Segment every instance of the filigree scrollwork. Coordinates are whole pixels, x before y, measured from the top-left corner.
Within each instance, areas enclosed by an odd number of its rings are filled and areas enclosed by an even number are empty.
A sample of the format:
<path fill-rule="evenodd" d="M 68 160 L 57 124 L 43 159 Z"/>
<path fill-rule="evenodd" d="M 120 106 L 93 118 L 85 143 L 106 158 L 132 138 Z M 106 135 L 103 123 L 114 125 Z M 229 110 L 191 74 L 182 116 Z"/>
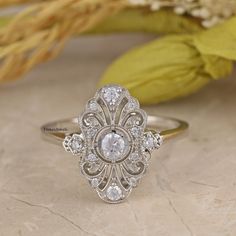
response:
<path fill-rule="evenodd" d="M 106 86 L 98 91 L 93 99 L 88 101 L 85 111 L 79 118 L 79 124 L 81 131 L 81 136 L 84 143 L 83 154 L 80 163 L 81 171 L 88 180 L 91 185 L 102 199 L 108 202 L 115 203 L 122 201 L 129 195 L 133 188 L 137 186 L 140 180 L 145 173 L 147 168 L 148 157 L 153 148 L 148 149 L 146 145 L 153 138 L 157 140 L 154 134 L 150 139 L 149 132 L 145 132 L 147 121 L 147 114 L 139 107 L 139 103 L 135 98 L 131 97 L 127 90 L 119 86 Z M 155 141 L 156 149 L 158 143 Z"/>

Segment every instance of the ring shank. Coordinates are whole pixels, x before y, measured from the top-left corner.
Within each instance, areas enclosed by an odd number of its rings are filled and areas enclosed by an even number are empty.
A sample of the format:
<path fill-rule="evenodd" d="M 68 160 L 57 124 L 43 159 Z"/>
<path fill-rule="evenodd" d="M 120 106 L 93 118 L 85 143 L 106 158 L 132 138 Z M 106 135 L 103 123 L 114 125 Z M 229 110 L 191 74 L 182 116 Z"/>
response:
<path fill-rule="evenodd" d="M 66 119 L 48 123 L 44 125 L 41 127 L 41 131 L 43 135 L 43 138 L 55 144 L 57 144 L 61 146 L 65 136 L 69 135 L 73 133 L 79 133 L 81 132 L 78 124 L 78 118 L 68 118 L 70 119 Z M 148 116 L 147 125 L 147 129 L 151 130 L 152 129 L 158 131 L 164 140 L 168 139 L 180 134 L 185 131 L 188 127 L 188 123 L 184 121 L 178 119 L 166 117 L 156 116 Z"/>

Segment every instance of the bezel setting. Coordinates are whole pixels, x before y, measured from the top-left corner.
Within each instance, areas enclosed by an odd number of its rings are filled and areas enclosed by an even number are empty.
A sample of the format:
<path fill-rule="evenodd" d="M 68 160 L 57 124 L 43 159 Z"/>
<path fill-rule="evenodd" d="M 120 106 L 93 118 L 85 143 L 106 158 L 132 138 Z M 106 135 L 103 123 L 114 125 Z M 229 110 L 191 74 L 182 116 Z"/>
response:
<path fill-rule="evenodd" d="M 74 134 L 67 136 L 64 140 L 63 145 L 66 151 L 71 152 L 76 155 L 80 155 L 80 166 L 82 174 L 86 177 L 91 186 L 97 193 L 100 198 L 105 201 L 111 203 L 117 203 L 122 201 L 128 197 L 131 192 L 139 183 L 146 171 L 150 157 L 152 151 L 159 148 L 162 142 L 162 137 L 157 131 L 146 131 L 147 119 L 147 115 L 145 111 L 141 109 L 137 100 L 131 96 L 127 90 L 117 85 L 109 85 L 102 88 L 96 93 L 94 98 L 90 99 L 87 104 L 85 110 L 79 117 L 79 125 L 81 132 L 80 134 Z"/>
<path fill-rule="evenodd" d="M 84 140 L 82 134 L 76 134 L 76 133 L 71 136 L 66 136 L 63 142 L 63 146 L 64 148 L 67 152 L 71 152 L 74 155 L 82 155 L 82 151 L 83 152 L 85 147 Z"/>
<path fill-rule="evenodd" d="M 130 154 L 131 150 L 132 139 L 129 133 L 124 129 L 120 127 L 111 126 L 107 126 L 99 131 L 94 140 L 94 149 L 98 156 L 105 162 L 110 163 L 108 164 L 115 163 L 119 163 L 125 160 L 129 154 Z M 122 143 L 123 144 L 115 146 L 115 144 L 111 143 L 112 142 L 108 140 L 113 138 L 114 140 L 116 137 L 117 141 L 115 140 L 113 141 L 118 143 L 119 139 Z M 111 151 L 107 154 L 103 147 L 104 146 L 107 139 L 108 139 L 106 146 L 107 149 L 111 149 Z M 114 150 L 112 156 L 112 149 Z M 113 146 L 115 147 L 114 149 Z"/>

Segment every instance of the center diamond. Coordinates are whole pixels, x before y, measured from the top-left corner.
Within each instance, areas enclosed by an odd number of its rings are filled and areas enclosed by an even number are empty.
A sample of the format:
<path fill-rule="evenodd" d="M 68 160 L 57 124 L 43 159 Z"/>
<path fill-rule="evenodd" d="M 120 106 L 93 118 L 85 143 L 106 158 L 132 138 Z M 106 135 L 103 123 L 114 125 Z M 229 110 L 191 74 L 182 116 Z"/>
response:
<path fill-rule="evenodd" d="M 126 149 L 126 143 L 123 137 L 120 135 L 113 132 L 106 134 L 103 138 L 101 142 L 101 150 L 105 158 L 110 159 L 108 160 L 114 161 L 118 160 L 123 157 L 124 154 Z"/>
<path fill-rule="evenodd" d="M 101 132 L 98 139 L 98 152 L 99 152 L 102 159 L 109 162 L 115 162 L 119 161 L 123 159 L 128 155 L 130 148 L 129 138 L 127 134 L 122 130 L 118 129 L 114 130 L 111 130 L 110 128 Z"/>

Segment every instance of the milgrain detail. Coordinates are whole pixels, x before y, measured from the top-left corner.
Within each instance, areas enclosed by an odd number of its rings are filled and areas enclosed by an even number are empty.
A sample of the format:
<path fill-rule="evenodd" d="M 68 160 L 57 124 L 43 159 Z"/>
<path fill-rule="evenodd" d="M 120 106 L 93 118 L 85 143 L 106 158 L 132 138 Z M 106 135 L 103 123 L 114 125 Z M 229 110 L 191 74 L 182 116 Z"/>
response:
<path fill-rule="evenodd" d="M 146 131 L 147 120 L 147 116 L 146 112 L 139 108 L 139 104 L 129 93 L 126 89 L 116 85 L 109 85 L 100 89 L 96 94 L 94 98 L 90 100 L 86 106 L 85 110 L 79 118 L 79 125 L 81 130 L 81 134 L 74 134 L 65 138 L 63 144 L 66 150 L 72 152 L 80 157 L 80 165 L 81 171 L 92 187 L 97 193 L 102 200 L 111 203 L 117 203 L 122 201 L 128 197 L 134 187 L 138 186 L 140 180 L 146 172 L 151 151 L 160 147 L 161 143 L 161 137 L 156 131 Z"/>

